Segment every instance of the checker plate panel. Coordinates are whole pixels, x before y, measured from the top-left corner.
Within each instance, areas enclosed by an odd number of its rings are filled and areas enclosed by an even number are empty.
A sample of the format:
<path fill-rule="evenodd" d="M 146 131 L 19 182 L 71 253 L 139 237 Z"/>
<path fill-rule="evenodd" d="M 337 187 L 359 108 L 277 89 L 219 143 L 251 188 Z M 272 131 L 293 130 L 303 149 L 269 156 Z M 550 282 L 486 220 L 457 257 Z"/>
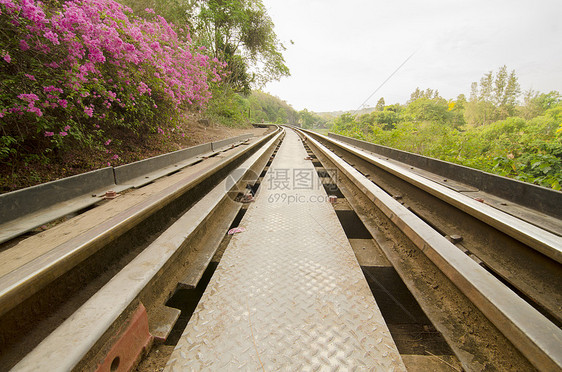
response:
<path fill-rule="evenodd" d="M 297 135 L 289 130 L 262 184 L 259 193 L 240 224 L 247 230 L 234 236 L 169 361 L 166 367 L 166 371 L 205 370 L 327 370 L 405 370 L 399 354 L 342 228 L 323 188 L 318 186 L 319 179 L 310 160 L 304 160 L 307 154 Z M 308 187 L 302 174 L 311 174 L 312 187 Z"/>

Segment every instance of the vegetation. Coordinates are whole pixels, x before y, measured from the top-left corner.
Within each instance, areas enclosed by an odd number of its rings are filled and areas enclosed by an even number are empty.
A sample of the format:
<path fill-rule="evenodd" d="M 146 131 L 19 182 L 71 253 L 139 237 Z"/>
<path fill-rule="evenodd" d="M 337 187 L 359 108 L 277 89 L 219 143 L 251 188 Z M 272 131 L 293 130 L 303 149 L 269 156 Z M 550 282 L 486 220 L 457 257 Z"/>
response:
<path fill-rule="evenodd" d="M 111 0 L 79 0 L 43 3 L 32 1 L 5 0 L 0 3 L 0 26 L 2 33 L 0 44 L 0 116 L 1 122 L 0 161 L 9 162 L 20 156 L 42 157 L 47 163 L 53 155 L 76 147 L 95 148 L 103 152 L 119 133 L 126 132 L 141 136 L 147 133 L 163 133 L 172 129 L 188 110 L 202 109 L 211 97 L 211 85 L 221 81 L 224 64 L 198 51 L 185 31 L 173 28 L 166 20 L 147 9 L 143 18 L 134 17 L 131 10 Z M 117 160 L 120 155 L 112 154 L 110 160 Z"/>
<path fill-rule="evenodd" d="M 261 1 L 251 0 L 200 0 L 193 3 L 190 12 L 195 15 L 192 22 L 192 28 L 198 43 L 204 45 L 217 58 L 228 63 L 229 73 L 226 79 L 227 84 L 238 92 L 249 93 L 252 85 L 262 86 L 267 82 L 289 75 L 289 69 L 285 66 L 282 52 L 286 49 L 278 40 L 273 28 L 273 22 L 267 14 Z"/>
<path fill-rule="evenodd" d="M 269 81 L 276 80 L 289 75 L 289 70 L 286 66 L 282 53 L 285 49 L 284 45 L 279 41 L 274 31 L 274 25 L 261 0 L 121 0 L 125 4 L 132 7 L 138 14 L 145 8 L 153 8 L 170 22 L 189 28 L 193 42 L 197 45 L 205 49 L 207 54 L 227 63 L 229 73 L 225 80 L 228 86 L 234 91 L 248 95 L 253 87 L 259 88 Z"/>
<path fill-rule="evenodd" d="M 333 121 L 332 131 L 387 146 L 468 166 L 501 175 L 559 190 L 562 183 L 562 98 L 558 92 L 540 93 L 529 91 L 525 92 L 523 102 L 519 104 L 520 88 L 514 71 L 508 72 L 504 65 L 495 74 L 491 71 L 483 76 L 479 83 L 473 83 L 468 101 L 462 93 L 454 100 L 447 100 L 440 96 L 438 91 L 416 89 L 407 104 L 384 105 L 384 99 L 378 101 L 376 111 L 361 115 L 343 114 Z"/>
<path fill-rule="evenodd" d="M 122 0 L 124 5 L 113 0 L 0 0 L 0 185 L 4 191 L 50 179 L 37 174 L 38 167 L 60 166 L 65 172 L 77 163 L 82 170 L 117 164 L 135 159 L 126 156 L 149 142 L 163 144 L 190 136 L 188 124 L 202 117 L 230 126 L 243 125 L 253 122 L 287 123 L 308 128 L 326 128 L 333 124 L 333 131 L 473 167 L 560 190 L 562 179 L 562 100 L 558 92 L 542 93 L 527 91 L 522 94 L 515 72 L 504 66 L 489 72 L 472 85 L 468 99 L 462 94 L 453 100 L 441 97 L 438 91 L 416 89 L 407 103 L 387 105 L 382 97 L 372 112 L 346 113 L 329 122 L 327 116 L 304 110 L 298 112 L 285 102 L 259 90 L 267 82 L 290 74 L 282 55 L 285 48 L 275 34 L 272 22 L 260 0 Z"/>
<path fill-rule="evenodd" d="M 0 169 L 0 185 L 3 191 L 49 180 L 53 175 L 45 176 L 44 168 L 62 169 L 62 177 L 73 173 L 68 169 L 83 170 L 118 164 L 132 160 L 129 155 L 141 147 L 151 148 L 153 143 L 159 143 L 164 151 L 167 142 L 179 143 L 191 135 L 189 125 L 202 116 L 227 125 L 246 125 L 253 119 L 278 121 L 295 117 L 292 109 L 285 103 L 264 115 L 261 110 L 269 110 L 271 105 L 251 95 L 251 88 L 289 74 L 281 53 L 284 49 L 273 31 L 273 24 L 260 0 L 165 0 L 161 1 L 141 0 L 122 1 L 126 5 L 110 0 L 1 0 L 0 5 Z"/>
<path fill-rule="evenodd" d="M 290 75 L 282 54 L 285 49 L 284 45 L 279 41 L 274 31 L 274 25 L 260 0 L 158 0 L 121 0 L 138 12 L 153 6 L 171 22 L 177 23 L 190 30 L 192 41 L 208 55 L 226 63 L 225 69 L 227 73 L 220 85 L 214 85 L 212 92 L 212 98 L 206 113 L 209 118 L 225 125 L 232 126 L 248 123 L 253 120 L 250 104 L 252 90 L 262 88 L 265 83 Z M 266 116 L 256 115 L 257 119 L 274 118 L 277 122 L 277 117 L 268 112 Z M 286 111 L 282 109 L 280 116 Z"/>

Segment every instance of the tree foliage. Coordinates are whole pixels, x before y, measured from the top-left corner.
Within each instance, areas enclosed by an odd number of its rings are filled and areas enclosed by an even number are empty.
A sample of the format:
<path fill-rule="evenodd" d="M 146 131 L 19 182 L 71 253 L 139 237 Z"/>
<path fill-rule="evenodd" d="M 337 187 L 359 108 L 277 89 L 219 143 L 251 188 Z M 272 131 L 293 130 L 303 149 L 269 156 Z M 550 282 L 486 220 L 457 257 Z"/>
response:
<path fill-rule="evenodd" d="M 34 0 L 3 0 L 0 4 L 0 68 L 0 159 L 7 159 L 18 151 L 25 155 L 31 153 L 43 154 L 52 150 L 75 146 L 99 147 L 102 152 L 115 131 L 128 131 L 141 135 L 145 131 L 155 132 L 177 120 L 184 109 L 203 108 L 211 96 L 210 85 L 220 80 L 222 64 L 194 48 L 189 35 L 176 29 L 165 20 L 148 9 L 144 18 L 135 17 L 129 9 L 112 0 L 78 0 L 42 3 Z"/>
<path fill-rule="evenodd" d="M 515 115 L 517 100 L 521 92 L 519 83 L 514 70 L 508 73 L 506 65 L 498 69 L 497 73 L 490 71 L 481 78 L 480 84 L 473 82 L 471 88 L 471 95 L 466 110 L 466 118 L 468 123 L 475 126 L 486 124 Z"/>
<path fill-rule="evenodd" d="M 274 25 L 260 0 L 209 0 L 205 1 L 197 1 L 192 9 L 194 15 L 191 21 L 197 42 L 208 48 L 215 57 L 228 63 L 230 74 L 227 78 L 227 82 L 237 91 L 248 93 L 252 85 L 261 86 L 267 82 L 289 75 L 289 71 L 285 64 L 282 53 L 285 49 L 278 39 L 274 31 Z"/>
<path fill-rule="evenodd" d="M 302 128 L 309 129 L 313 129 L 326 128 L 328 121 L 317 114 L 306 109 L 301 110 L 303 111 L 299 111 L 299 123 Z"/>
<path fill-rule="evenodd" d="M 258 89 L 266 83 L 290 75 L 282 54 L 285 48 L 278 39 L 274 29 L 274 25 L 261 0 L 120 0 L 139 12 L 147 7 L 154 7 L 167 19 L 189 30 L 194 44 L 200 47 L 201 52 L 226 63 L 227 74 L 219 86 L 213 87 L 213 97 L 206 113 L 211 119 L 230 125 L 235 125 L 250 120 L 248 102 L 252 89 Z M 291 121 L 293 117 L 289 115 L 282 119 L 275 119 L 280 121 L 287 120 Z M 275 114 L 284 117 L 284 110 Z M 234 93 L 240 93 L 241 97 L 234 97 Z M 267 114 L 268 119 L 273 115 Z"/>
<path fill-rule="evenodd" d="M 298 112 L 290 105 L 279 98 L 258 90 L 253 90 L 249 96 L 244 96 L 230 91 L 230 105 L 225 105 L 221 104 L 215 108 L 212 100 L 210 106 L 210 111 L 221 109 L 223 113 L 217 113 L 217 117 L 230 118 L 234 119 L 223 121 L 226 125 L 232 125 L 233 122 L 258 123 L 272 123 L 293 125 L 311 129 L 314 128 L 326 128 L 328 120 L 319 116 L 319 115 L 306 109 Z"/>
<path fill-rule="evenodd" d="M 406 105 L 385 106 L 369 114 L 356 116 L 348 113 L 340 116 L 333 121 L 332 131 L 345 135 L 416 153 L 449 161 L 559 190 L 562 183 L 562 100 L 559 92 L 541 93 L 527 91 L 521 104 L 517 100 L 519 86 L 514 71 L 508 73 L 506 68 L 502 66 L 497 74 L 486 73 L 479 84 L 473 83 L 470 99 L 467 101 L 464 95 L 459 95 L 456 100 L 444 100 L 437 91 L 416 89 Z"/>
<path fill-rule="evenodd" d="M 285 49 L 284 45 L 279 41 L 274 30 L 274 24 L 267 12 L 261 0 L 121 0 L 126 4 L 139 11 L 147 7 L 153 7 L 169 21 L 189 29 L 193 40 L 195 44 L 204 47 L 207 54 L 227 63 L 229 74 L 224 81 L 235 91 L 249 94 L 252 87 L 259 88 L 269 81 L 276 80 L 289 75 L 289 70 L 286 65 L 282 54 Z"/>
<path fill-rule="evenodd" d="M 297 111 L 284 101 L 267 93 L 260 91 L 253 91 L 251 95 L 248 98 L 249 106 L 251 111 L 249 118 L 251 122 L 258 123 L 264 122 L 267 123 L 272 123 L 298 125 L 299 116 Z"/>

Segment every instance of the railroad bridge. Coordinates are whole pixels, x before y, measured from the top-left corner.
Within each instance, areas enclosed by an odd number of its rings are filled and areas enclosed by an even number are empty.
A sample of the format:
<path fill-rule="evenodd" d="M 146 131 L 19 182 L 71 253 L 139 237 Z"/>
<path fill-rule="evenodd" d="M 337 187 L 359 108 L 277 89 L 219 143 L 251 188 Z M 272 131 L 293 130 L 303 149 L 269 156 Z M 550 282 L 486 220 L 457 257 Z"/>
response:
<path fill-rule="evenodd" d="M 441 370 L 562 370 L 562 193 L 451 164 L 336 135 L 325 136 L 293 127 L 269 125 L 254 134 L 203 145 L 116 168 L 110 168 L 0 196 L 0 369 L 19 371 L 51 370 L 141 371 L 232 370 Z"/>

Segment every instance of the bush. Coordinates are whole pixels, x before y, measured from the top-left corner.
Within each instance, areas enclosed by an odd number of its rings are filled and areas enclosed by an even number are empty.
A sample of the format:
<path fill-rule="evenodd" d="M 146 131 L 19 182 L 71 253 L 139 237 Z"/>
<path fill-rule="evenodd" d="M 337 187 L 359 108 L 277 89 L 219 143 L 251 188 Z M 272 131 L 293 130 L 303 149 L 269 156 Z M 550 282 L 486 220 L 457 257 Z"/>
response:
<path fill-rule="evenodd" d="M 519 117 L 512 117 L 477 127 L 470 127 L 461 130 L 441 120 L 407 121 L 399 121 L 392 127 L 376 122 L 369 131 L 367 124 L 348 114 L 341 115 L 334 122 L 333 132 L 368 140 L 375 143 L 456 163 L 558 190 L 562 189 L 562 133 L 561 129 L 562 115 L 562 105 L 558 104 L 545 111 L 544 115 L 527 120 Z"/>
<path fill-rule="evenodd" d="M 142 19 L 133 15 L 130 9 L 112 0 L 78 0 L 44 3 L 33 0 L 0 0 L 0 27 L 2 34 L 0 41 L 0 161 L 15 156 L 18 150 L 25 154 L 42 152 L 76 145 L 101 148 L 111 138 L 112 132 L 127 130 L 141 135 L 145 132 L 156 132 L 158 128 L 174 122 L 184 109 L 201 109 L 211 97 L 210 82 L 221 80 L 223 64 L 206 56 L 203 50 L 194 48 L 188 33 L 182 29 L 177 30 L 163 18 L 146 9 L 149 16 Z"/>

